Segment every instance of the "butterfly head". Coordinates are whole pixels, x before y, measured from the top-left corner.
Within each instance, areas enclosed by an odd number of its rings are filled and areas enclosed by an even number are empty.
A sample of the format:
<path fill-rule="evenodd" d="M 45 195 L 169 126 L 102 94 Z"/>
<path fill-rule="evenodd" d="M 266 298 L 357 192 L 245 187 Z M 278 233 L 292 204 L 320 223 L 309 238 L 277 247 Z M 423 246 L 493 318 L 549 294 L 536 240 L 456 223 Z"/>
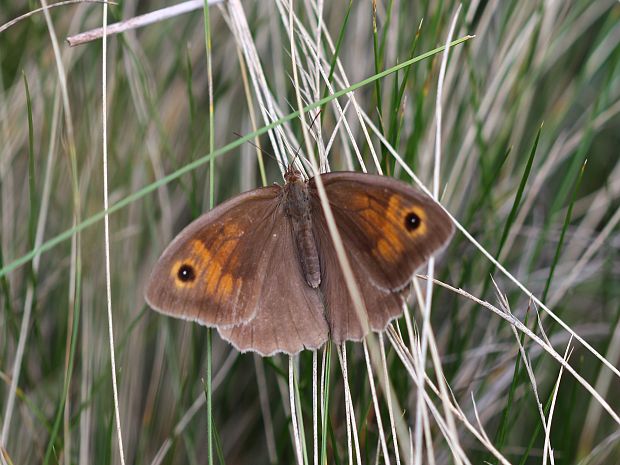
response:
<path fill-rule="evenodd" d="M 285 182 L 288 183 L 294 183 L 299 181 L 303 179 L 302 173 L 298 170 L 296 168 L 295 169 L 293 164 L 291 164 L 287 169 L 284 175 Z"/>

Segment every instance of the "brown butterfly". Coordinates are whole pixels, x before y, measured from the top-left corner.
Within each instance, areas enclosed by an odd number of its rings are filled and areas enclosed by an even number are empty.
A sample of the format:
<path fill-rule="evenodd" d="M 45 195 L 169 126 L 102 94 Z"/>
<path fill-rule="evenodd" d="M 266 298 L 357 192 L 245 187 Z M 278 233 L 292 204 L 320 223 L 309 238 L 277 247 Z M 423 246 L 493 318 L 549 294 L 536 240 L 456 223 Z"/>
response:
<path fill-rule="evenodd" d="M 241 351 L 254 351 L 267 356 L 281 351 L 292 355 L 302 350 L 320 348 L 329 338 L 336 343 L 361 339 L 366 335 L 350 297 L 318 195 L 314 177 L 305 182 L 298 170 L 288 168 L 284 186 L 275 185 L 248 191 L 221 204 L 186 227 L 165 250 L 152 273 L 146 292 L 146 299 L 153 308 L 161 312 L 217 328 L 221 336 Z M 415 271 L 436 251 L 445 245 L 453 233 L 453 226 L 449 217 L 435 201 L 403 182 L 389 177 L 352 172 L 334 172 L 320 175 L 358 287 L 368 313 L 368 325 L 372 331 L 383 331 L 390 321 L 402 314 L 405 292 Z"/>

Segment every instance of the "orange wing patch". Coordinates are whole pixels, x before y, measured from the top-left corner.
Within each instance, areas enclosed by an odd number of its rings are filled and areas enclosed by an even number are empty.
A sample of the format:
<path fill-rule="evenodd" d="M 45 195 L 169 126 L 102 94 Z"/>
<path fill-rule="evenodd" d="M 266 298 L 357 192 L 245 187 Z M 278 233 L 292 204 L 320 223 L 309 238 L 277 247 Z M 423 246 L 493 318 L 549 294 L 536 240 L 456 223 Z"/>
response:
<path fill-rule="evenodd" d="M 220 280 L 218 287 L 219 294 L 223 296 L 230 297 L 232 294 L 234 287 L 234 282 L 233 278 L 231 274 L 224 274 Z"/>
<path fill-rule="evenodd" d="M 405 252 L 407 244 L 403 241 L 420 237 L 426 234 L 427 230 L 426 222 L 427 218 L 424 210 L 418 206 L 405 205 L 401 196 L 394 194 L 389 197 L 387 206 L 370 197 L 363 195 L 351 196 L 351 207 L 360 211 L 365 220 L 365 224 L 361 225 L 370 236 L 375 238 L 375 246 L 373 250 L 374 255 L 390 263 L 397 263 L 402 257 Z M 406 225 L 407 216 L 411 214 L 416 215 L 420 222 L 415 229 L 408 229 Z"/>
<path fill-rule="evenodd" d="M 190 256 L 175 262 L 170 271 L 178 288 L 186 288 L 200 283 L 206 287 L 206 292 L 218 301 L 228 299 L 232 296 L 234 289 L 240 287 L 242 280 L 233 276 L 237 263 L 233 254 L 238 241 L 238 230 L 231 231 L 229 227 L 209 250 L 201 240 L 192 240 Z M 195 270 L 196 278 L 191 281 L 183 281 L 177 276 L 182 266 L 190 266 Z"/>
<path fill-rule="evenodd" d="M 379 228 L 381 230 L 382 236 L 377 242 L 374 253 L 390 263 L 398 262 L 402 255 L 405 249 L 405 245 L 402 241 L 401 232 L 402 226 L 403 206 L 398 195 L 392 195 L 389 199 L 388 205 L 381 220 Z"/>
<path fill-rule="evenodd" d="M 404 249 L 401 242 L 397 238 L 391 237 L 392 238 L 381 239 L 379 240 L 375 249 L 375 253 L 379 255 L 384 259 L 389 262 L 397 262 L 399 259 Z"/>
<path fill-rule="evenodd" d="M 347 196 L 346 200 L 350 209 L 355 210 L 364 210 L 371 209 L 371 199 L 367 196 L 362 193 L 358 194 L 360 195 L 354 194 Z"/>

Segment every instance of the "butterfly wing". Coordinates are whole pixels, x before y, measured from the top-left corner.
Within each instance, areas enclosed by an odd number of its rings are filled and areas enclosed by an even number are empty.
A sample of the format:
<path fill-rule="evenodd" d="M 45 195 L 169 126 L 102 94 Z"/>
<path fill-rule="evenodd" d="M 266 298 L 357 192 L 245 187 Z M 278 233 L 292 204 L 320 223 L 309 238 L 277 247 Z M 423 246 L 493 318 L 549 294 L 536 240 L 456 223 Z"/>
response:
<path fill-rule="evenodd" d="M 280 187 L 272 186 L 247 192 L 219 205 L 190 224 L 177 236 L 165 250 L 154 269 L 148 282 L 145 297 L 150 306 L 163 313 L 195 321 L 208 326 L 239 324 L 252 318 L 256 312 L 258 300 L 263 282 L 270 275 L 269 264 L 262 253 L 262 244 L 277 233 L 273 219 L 278 211 Z"/>
<path fill-rule="evenodd" d="M 403 182 L 388 177 L 350 172 L 321 174 L 339 232 L 353 269 L 353 273 L 368 312 L 369 323 L 372 330 L 382 331 L 392 318 L 399 316 L 402 312 L 403 301 L 402 294 L 417 269 L 428 260 L 433 253 L 445 245 L 453 233 L 453 225 L 446 213 L 430 198 Z M 312 199 L 315 234 L 321 253 L 321 283 L 320 288 L 324 295 L 326 311 L 333 341 L 358 340 L 365 336 L 348 292 L 320 204 L 314 179 L 310 179 L 309 184 Z"/>
<path fill-rule="evenodd" d="M 320 258 L 321 268 L 321 283 L 319 288 L 323 296 L 326 317 L 330 328 L 330 338 L 337 344 L 350 340 L 360 341 L 366 334 L 361 325 L 348 290 L 325 219 L 315 220 L 315 229 L 321 254 Z M 348 243 L 348 239 L 342 237 L 352 269 L 353 275 L 367 312 L 370 329 L 374 331 L 382 331 L 392 319 L 402 314 L 403 302 L 402 292 L 377 288 L 369 283 L 367 272 L 359 256 L 352 252 Z"/>
<path fill-rule="evenodd" d="M 294 241 L 292 227 L 289 219 L 284 214 L 275 216 L 274 231 L 279 232 L 269 237 L 261 244 L 262 256 L 267 263 L 268 278 L 262 279 L 262 285 L 258 291 L 257 311 L 253 318 L 239 325 L 218 328 L 220 335 L 242 352 L 250 350 L 255 351 L 264 356 L 280 352 L 294 354 L 304 349 L 317 349 L 327 341 L 329 332 L 319 291 L 308 286 L 303 274 Z"/>

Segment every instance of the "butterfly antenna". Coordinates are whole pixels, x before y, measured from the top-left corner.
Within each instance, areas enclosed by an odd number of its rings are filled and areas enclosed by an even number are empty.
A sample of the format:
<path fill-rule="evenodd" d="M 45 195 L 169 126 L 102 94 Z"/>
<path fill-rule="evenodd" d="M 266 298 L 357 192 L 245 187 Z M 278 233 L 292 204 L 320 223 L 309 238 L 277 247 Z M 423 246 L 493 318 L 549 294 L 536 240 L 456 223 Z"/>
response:
<path fill-rule="evenodd" d="M 302 158 L 300 154 L 301 148 L 301 144 L 297 149 L 293 158 L 290 163 L 286 166 L 281 162 L 271 153 L 265 150 L 257 144 L 250 140 L 246 141 L 263 154 L 272 159 L 276 161 L 285 171 L 289 169 L 290 166 L 293 166 L 298 158 L 300 159 Z M 320 109 L 313 118 L 309 127 L 309 129 L 312 129 L 320 114 L 322 113 Z M 244 137 L 239 133 L 233 130 L 233 134 L 240 138 Z M 304 159 L 307 164 L 308 160 Z"/>
<path fill-rule="evenodd" d="M 319 108 L 319 110 L 316 114 L 312 119 L 309 128 L 308 128 L 310 132 L 314 126 L 314 125 L 318 119 L 319 115 L 321 114 L 321 110 Z M 300 154 L 301 148 L 301 144 L 296 151 L 294 156 L 292 160 L 291 161 L 290 165 L 294 164 L 297 158 L 301 158 Z M 310 162 L 306 159 L 305 160 L 307 163 Z"/>
<path fill-rule="evenodd" d="M 284 169 L 286 169 L 286 166 L 285 166 L 271 153 L 261 147 L 257 144 L 250 140 L 246 142 L 249 143 L 263 154 L 275 161 Z M 233 130 L 233 134 L 238 137 L 240 138 L 244 137 L 239 133 Z"/>

